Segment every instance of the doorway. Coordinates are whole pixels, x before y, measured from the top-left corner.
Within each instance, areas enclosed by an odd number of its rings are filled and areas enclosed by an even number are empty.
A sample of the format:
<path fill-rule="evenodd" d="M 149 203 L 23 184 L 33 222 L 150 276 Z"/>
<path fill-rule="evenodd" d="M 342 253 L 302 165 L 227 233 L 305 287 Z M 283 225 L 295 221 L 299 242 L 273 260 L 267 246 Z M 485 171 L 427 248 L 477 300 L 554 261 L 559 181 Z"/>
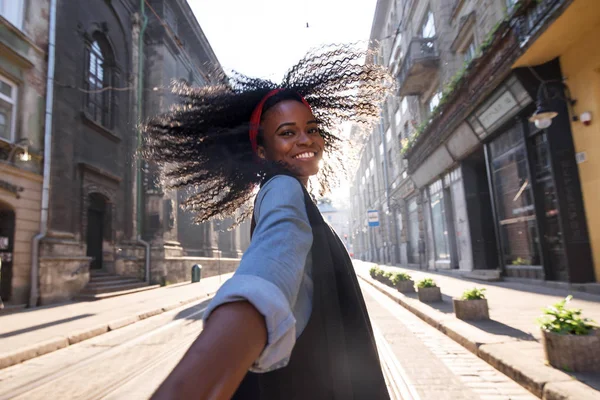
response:
<path fill-rule="evenodd" d="M 14 245 L 15 219 L 15 215 L 14 211 L 1 203 L 0 204 L 0 259 L 1 263 L 0 272 L 0 298 L 5 302 L 10 301 L 12 294 L 13 257 Z"/>
<path fill-rule="evenodd" d="M 96 193 L 89 194 L 89 204 L 87 212 L 87 233 L 86 237 L 87 251 L 87 256 L 92 258 L 90 269 L 101 269 L 103 266 L 103 241 L 105 234 L 105 223 L 107 212 L 107 202 L 103 195 Z"/>

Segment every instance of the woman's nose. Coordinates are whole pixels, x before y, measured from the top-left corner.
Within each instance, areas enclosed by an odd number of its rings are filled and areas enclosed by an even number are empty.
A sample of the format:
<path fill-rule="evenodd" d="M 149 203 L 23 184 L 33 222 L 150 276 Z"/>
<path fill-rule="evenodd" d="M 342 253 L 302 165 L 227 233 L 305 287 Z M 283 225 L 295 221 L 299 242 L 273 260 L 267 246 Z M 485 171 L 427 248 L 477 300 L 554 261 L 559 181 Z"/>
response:
<path fill-rule="evenodd" d="M 312 138 L 307 132 L 303 131 L 302 131 L 299 136 L 298 140 L 298 144 L 307 145 L 311 145 L 313 142 Z"/>

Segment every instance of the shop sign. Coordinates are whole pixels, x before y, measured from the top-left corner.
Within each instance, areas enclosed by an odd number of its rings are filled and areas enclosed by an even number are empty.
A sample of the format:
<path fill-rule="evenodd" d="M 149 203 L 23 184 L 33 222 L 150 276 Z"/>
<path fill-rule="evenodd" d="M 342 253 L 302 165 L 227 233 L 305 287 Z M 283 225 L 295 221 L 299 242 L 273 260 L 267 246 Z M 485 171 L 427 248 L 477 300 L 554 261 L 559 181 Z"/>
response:
<path fill-rule="evenodd" d="M 514 97 L 510 92 L 506 91 L 486 110 L 478 117 L 485 129 L 488 129 L 495 123 L 510 112 L 514 108 L 518 106 L 518 104 Z"/>
<path fill-rule="evenodd" d="M 369 210 L 367 211 L 368 217 L 368 226 L 371 227 L 379 227 L 380 225 L 379 219 L 379 215 L 377 210 Z"/>

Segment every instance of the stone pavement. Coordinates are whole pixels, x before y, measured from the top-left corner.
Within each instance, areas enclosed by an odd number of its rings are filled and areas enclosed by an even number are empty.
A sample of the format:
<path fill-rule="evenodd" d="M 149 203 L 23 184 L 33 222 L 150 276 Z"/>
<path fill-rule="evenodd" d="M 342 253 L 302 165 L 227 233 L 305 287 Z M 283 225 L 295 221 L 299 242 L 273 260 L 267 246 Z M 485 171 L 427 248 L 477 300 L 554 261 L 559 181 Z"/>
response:
<path fill-rule="evenodd" d="M 410 396 L 403 395 L 396 397 L 417 400 L 536 400 L 535 396 L 445 335 L 390 299 L 365 282 L 361 282 L 361 287 L 376 336 L 381 332 L 398 362 L 399 375 L 406 378 L 406 382 Z"/>
<path fill-rule="evenodd" d="M 233 274 L 202 278 L 200 283 L 187 283 L 168 286 L 142 292 L 90 302 L 82 301 L 35 308 L 0 316 L 0 369 L 34 358 L 133 323 L 207 297 L 215 293 L 222 283 Z"/>
<path fill-rule="evenodd" d="M 540 331 L 536 324 L 536 318 L 542 314 L 541 309 L 560 300 L 570 294 L 564 290 L 530 286 L 525 284 L 501 282 L 476 282 L 431 272 L 417 271 L 403 268 L 380 266 L 384 269 L 409 273 L 415 281 L 428 277 L 433 278 L 441 289 L 444 299 L 443 303 L 435 304 L 425 304 L 418 301 L 415 294 L 404 295 L 378 282 L 372 280 L 368 275 L 368 269 L 374 264 L 356 261 L 355 266 L 359 276 L 382 292 L 504 373 L 528 389 L 540 398 L 549 399 L 600 399 L 600 376 L 596 374 L 567 374 L 546 365 L 540 338 Z M 451 298 L 461 296 L 463 291 L 474 287 L 485 288 L 490 308 L 491 321 L 471 322 L 461 321 L 454 317 Z M 576 292 L 571 306 L 583 309 L 584 316 L 600 321 L 600 296 Z"/>

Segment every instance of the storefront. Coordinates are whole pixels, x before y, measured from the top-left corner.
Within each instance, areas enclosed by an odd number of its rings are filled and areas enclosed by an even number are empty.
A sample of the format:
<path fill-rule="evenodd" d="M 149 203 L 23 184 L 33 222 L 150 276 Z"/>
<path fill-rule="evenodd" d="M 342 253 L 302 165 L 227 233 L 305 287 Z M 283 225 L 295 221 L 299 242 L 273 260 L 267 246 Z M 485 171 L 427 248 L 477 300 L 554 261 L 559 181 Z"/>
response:
<path fill-rule="evenodd" d="M 556 58 L 560 64 L 561 74 L 572 98 L 577 100 L 571 111 L 572 116 L 578 116 L 578 121 L 570 120 L 569 127 L 574 145 L 574 152 L 577 156 L 578 161 L 574 172 L 579 180 L 589 232 L 588 237 L 582 239 L 581 234 L 576 233 L 580 240 L 589 241 L 593 253 L 596 282 L 600 280 L 600 202 L 600 133 L 597 120 L 600 115 L 600 52 L 598 52 L 598 38 L 600 34 L 600 3 L 596 0 L 578 0 L 571 3 L 564 12 L 552 23 L 517 61 L 514 67 L 524 67 L 544 64 Z M 591 120 L 585 123 L 581 120 L 581 115 L 587 112 Z M 558 230 L 560 226 L 560 218 L 556 215 L 555 222 L 550 221 Z M 563 241 L 571 239 L 566 235 L 562 235 Z M 568 211 L 575 209 L 574 204 Z M 586 272 L 586 277 L 589 278 L 590 274 Z M 574 224 L 580 224 L 577 219 Z M 559 194 L 564 190 L 558 189 Z"/>
<path fill-rule="evenodd" d="M 505 276 L 519 278 L 576 282 L 590 282 L 593 276 L 593 267 L 587 234 L 585 216 L 569 124 L 569 115 L 564 93 L 552 97 L 549 105 L 559 113 L 551 126 L 541 129 L 528 120 L 535 110 L 533 102 L 523 101 L 528 97 L 533 98 L 540 84 L 540 75 L 549 80 L 561 74 L 558 64 L 554 62 L 535 69 L 518 70 L 469 118 L 469 122 L 484 144 L 498 250 L 498 263 Z"/>

